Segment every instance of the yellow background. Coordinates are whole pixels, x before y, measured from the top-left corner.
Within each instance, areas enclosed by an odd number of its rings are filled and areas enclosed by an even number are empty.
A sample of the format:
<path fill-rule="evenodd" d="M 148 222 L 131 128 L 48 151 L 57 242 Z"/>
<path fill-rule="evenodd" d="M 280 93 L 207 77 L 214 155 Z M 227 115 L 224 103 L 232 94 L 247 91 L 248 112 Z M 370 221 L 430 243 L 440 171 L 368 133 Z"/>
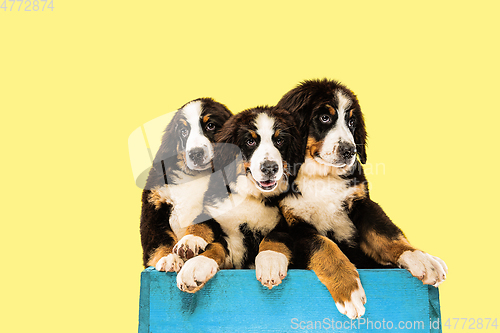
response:
<path fill-rule="evenodd" d="M 2 162 L 1 167 L 1 309 L 0 332 L 137 332 L 141 254 L 139 227 L 141 190 L 134 185 L 127 144 L 129 134 L 141 124 L 173 110 L 195 98 L 208 95 L 224 103 L 235 112 L 260 104 L 273 104 L 301 80 L 326 77 L 340 80 L 357 93 L 366 118 L 369 136 L 368 163 L 383 164 L 385 170 L 369 174 L 372 196 L 402 229 L 413 244 L 444 259 L 449 266 L 449 278 L 440 288 L 443 319 L 500 317 L 497 273 L 499 220 L 498 188 L 499 66 L 499 6 L 497 1 L 353 1 L 278 1 L 229 2 L 165 1 L 54 1 L 54 12 L 17 12 L 18 2 L 12 12 L 0 10 L 0 93 Z"/>

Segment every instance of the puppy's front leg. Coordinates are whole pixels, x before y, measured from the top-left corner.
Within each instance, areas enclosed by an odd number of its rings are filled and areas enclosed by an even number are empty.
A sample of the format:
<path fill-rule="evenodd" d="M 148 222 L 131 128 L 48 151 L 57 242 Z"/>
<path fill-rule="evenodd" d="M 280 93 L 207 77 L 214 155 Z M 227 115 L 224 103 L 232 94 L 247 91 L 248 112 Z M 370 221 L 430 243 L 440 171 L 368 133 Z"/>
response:
<path fill-rule="evenodd" d="M 228 256 L 227 245 L 222 244 L 226 241 L 220 240 L 223 242 L 213 242 L 208 245 L 204 253 L 188 260 L 177 275 L 177 285 L 180 290 L 185 292 L 194 293 L 201 289 L 216 273 L 218 270 L 226 264 L 226 260 Z"/>
<path fill-rule="evenodd" d="M 170 227 L 169 222 L 169 217 L 172 207 L 169 203 L 153 203 L 151 199 L 155 195 L 155 191 L 143 190 L 142 201 L 141 223 L 140 227 L 141 235 L 141 239 L 143 250 L 143 263 L 145 267 L 154 266 L 159 271 L 174 272 L 178 272 L 181 268 L 184 262 L 180 257 L 172 253 L 172 249 L 177 240 L 176 236 Z"/>
<path fill-rule="evenodd" d="M 364 315 L 366 299 L 365 293 L 360 281 L 358 272 L 355 267 L 342 252 L 334 242 L 326 237 L 317 234 L 312 240 L 310 257 L 307 267 L 315 272 L 319 279 L 327 288 L 331 294 L 339 311 L 352 319 L 358 318 Z"/>
<path fill-rule="evenodd" d="M 184 263 L 183 259 L 171 252 L 172 246 L 168 246 L 162 245 L 154 251 L 153 255 L 148 263 L 149 266 L 154 266 L 157 271 L 174 272 L 178 272 L 182 267 Z"/>
<path fill-rule="evenodd" d="M 440 285 L 446 278 L 448 269 L 444 261 L 427 253 L 421 251 L 412 246 L 408 241 L 401 230 L 395 225 L 383 211 L 379 205 L 367 198 L 355 203 L 353 210 L 350 217 L 357 226 L 360 237 L 360 244 L 361 248 L 366 254 L 382 264 L 392 264 L 406 269 L 425 284 L 432 285 L 436 287 Z"/>
<path fill-rule="evenodd" d="M 293 257 L 296 267 L 309 269 L 314 271 L 320 280 L 327 288 L 335 302 L 337 309 L 342 313 L 353 319 L 361 317 L 365 312 L 366 295 L 360 281 L 358 272 L 355 267 L 333 241 L 326 237 L 319 234 L 315 227 L 293 213 L 294 210 L 282 205 L 282 211 L 290 228 L 290 235 L 293 240 Z"/>
<path fill-rule="evenodd" d="M 292 260 L 292 253 L 293 241 L 290 235 L 287 222 L 283 216 L 282 216 L 279 222 L 276 226 L 261 242 L 259 246 L 259 253 L 256 257 L 255 261 L 256 275 L 257 280 L 270 289 L 280 284 L 287 275 L 288 267 Z"/>
<path fill-rule="evenodd" d="M 214 236 L 213 232 L 209 226 L 204 223 L 200 223 L 188 227 L 185 234 L 176 244 L 173 248 L 172 252 L 180 257 L 185 260 L 191 259 L 199 254 L 205 250 L 206 246 L 214 240 Z"/>
<path fill-rule="evenodd" d="M 201 220 L 205 219 L 205 222 L 190 225 L 186 230 L 185 234 L 176 244 L 173 248 L 172 252 L 185 260 L 191 259 L 204 251 L 208 244 L 213 242 L 217 238 L 221 236 L 222 232 L 219 224 L 213 219 L 205 215 L 201 215 L 195 219 L 197 220 Z"/>
<path fill-rule="evenodd" d="M 255 259 L 256 275 L 257 280 L 270 289 L 280 284 L 287 275 L 288 266 L 291 261 L 292 253 L 289 247 L 283 242 L 279 241 L 279 235 L 271 235 L 271 237 L 266 237 L 261 243 L 259 247 L 259 253 Z"/>

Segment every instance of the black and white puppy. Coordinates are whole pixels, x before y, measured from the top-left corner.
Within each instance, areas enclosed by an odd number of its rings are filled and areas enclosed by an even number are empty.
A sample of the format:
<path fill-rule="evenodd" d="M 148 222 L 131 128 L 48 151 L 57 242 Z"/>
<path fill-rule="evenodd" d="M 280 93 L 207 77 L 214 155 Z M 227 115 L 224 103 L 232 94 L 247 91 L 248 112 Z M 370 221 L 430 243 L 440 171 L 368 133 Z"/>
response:
<path fill-rule="evenodd" d="M 177 276 L 178 287 L 183 291 L 196 292 L 221 268 L 256 268 L 257 279 L 270 288 L 279 284 L 286 274 L 291 257 L 290 242 L 286 222 L 281 214 L 277 204 L 277 198 L 288 189 L 288 167 L 297 163 L 300 158 L 300 140 L 292 117 L 284 110 L 268 107 L 258 107 L 243 111 L 230 119 L 217 136 L 215 167 L 205 198 L 204 207 L 204 222 L 196 224 L 188 228 L 187 235 L 181 239 L 174 249 L 174 253 L 185 258 L 190 254 L 199 255 L 187 261 Z"/>
<path fill-rule="evenodd" d="M 358 100 L 353 92 L 338 82 L 325 79 L 305 81 L 282 97 L 277 106 L 288 110 L 295 115 L 299 129 L 305 143 L 302 152 L 304 158 L 294 183 L 294 191 L 280 202 L 280 207 L 290 227 L 290 233 L 294 241 L 293 255 L 296 268 L 304 268 L 313 270 L 332 295 L 339 311 L 351 318 L 363 316 L 366 297 L 355 268 L 371 268 L 388 266 L 405 268 L 426 284 L 437 286 L 446 279 L 447 265 L 440 259 L 418 250 L 409 243 L 400 229 L 391 221 L 378 204 L 370 199 L 367 182 L 362 166 L 366 161 L 366 129 Z"/>
<path fill-rule="evenodd" d="M 187 228 L 202 211 L 203 201 L 203 196 L 207 188 L 212 170 L 212 161 L 214 152 L 212 144 L 215 140 L 215 136 L 232 114 L 226 107 L 210 98 L 200 98 L 187 103 L 178 110 L 164 132 L 161 145 L 156 155 L 142 194 L 142 208 L 140 229 L 143 252 L 143 263 L 144 267 L 153 266 L 159 271 L 179 271 L 184 261 L 180 257 L 172 253 L 172 249 L 178 240 L 183 237 Z"/>

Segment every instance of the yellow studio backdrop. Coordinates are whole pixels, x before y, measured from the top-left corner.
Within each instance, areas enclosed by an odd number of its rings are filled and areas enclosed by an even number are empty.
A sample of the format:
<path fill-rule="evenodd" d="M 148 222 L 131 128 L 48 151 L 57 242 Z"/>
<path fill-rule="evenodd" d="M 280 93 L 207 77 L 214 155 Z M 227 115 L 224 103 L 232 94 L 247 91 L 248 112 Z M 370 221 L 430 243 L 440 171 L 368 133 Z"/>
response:
<path fill-rule="evenodd" d="M 139 227 L 141 189 L 135 186 L 128 154 L 128 137 L 137 127 L 198 97 L 209 96 L 227 105 L 234 113 L 256 105 L 276 103 L 283 94 L 304 79 L 328 77 L 342 81 L 357 94 L 366 118 L 369 137 L 368 160 L 372 169 L 367 171 L 372 195 L 414 245 L 445 260 L 449 267 L 448 280 L 440 287 L 443 322 L 449 318 L 500 318 L 497 274 L 499 221 L 498 189 L 499 63 L 499 3 L 495 1 L 381 1 L 240 2 L 176 1 L 52 1 L 53 9 L 34 8 L 35 1 L 0 1 L 0 39 L 1 181 L 1 309 L 0 332 L 137 332 L 141 253 Z"/>

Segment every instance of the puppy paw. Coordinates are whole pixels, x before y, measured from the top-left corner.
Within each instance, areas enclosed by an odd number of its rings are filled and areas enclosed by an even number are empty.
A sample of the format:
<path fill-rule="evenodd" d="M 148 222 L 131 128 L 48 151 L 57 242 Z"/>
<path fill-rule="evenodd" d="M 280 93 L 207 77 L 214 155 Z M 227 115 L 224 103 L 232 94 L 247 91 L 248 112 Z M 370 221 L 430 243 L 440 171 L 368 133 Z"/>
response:
<path fill-rule="evenodd" d="M 365 311 L 364 305 L 366 302 L 366 296 L 364 290 L 362 286 L 359 278 L 356 278 L 357 286 L 351 293 L 349 298 L 345 301 L 341 302 L 335 302 L 336 306 L 340 313 L 344 314 L 351 319 L 359 318 L 364 315 Z"/>
<path fill-rule="evenodd" d="M 155 266 L 156 271 L 175 272 L 179 272 L 179 271 L 182 267 L 184 263 L 184 261 L 177 255 L 172 253 L 162 258 L 161 258 Z"/>
<path fill-rule="evenodd" d="M 202 288 L 208 280 L 209 280 L 215 275 L 218 270 L 218 265 L 215 260 L 209 258 L 202 255 L 190 259 L 186 262 L 180 271 L 177 275 L 177 285 L 180 290 L 185 292 L 194 293 Z"/>
<path fill-rule="evenodd" d="M 259 253 L 255 259 L 256 273 L 256 277 L 262 284 L 270 289 L 280 284 L 287 274 L 288 260 L 285 255 L 274 251 L 268 250 Z"/>
<path fill-rule="evenodd" d="M 405 251 L 398 260 L 398 265 L 402 268 L 407 269 L 412 275 L 420 280 L 425 284 L 437 287 L 446 279 L 448 269 L 444 261 L 437 257 L 432 256 L 419 250 L 413 251 Z"/>
<path fill-rule="evenodd" d="M 173 253 L 179 256 L 185 260 L 190 259 L 198 255 L 202 251 L 204 250 L 208 243 L 202 238 L 198 236 L 190 235 L 186 235 L 181 238 L 173 248 Z"/>

